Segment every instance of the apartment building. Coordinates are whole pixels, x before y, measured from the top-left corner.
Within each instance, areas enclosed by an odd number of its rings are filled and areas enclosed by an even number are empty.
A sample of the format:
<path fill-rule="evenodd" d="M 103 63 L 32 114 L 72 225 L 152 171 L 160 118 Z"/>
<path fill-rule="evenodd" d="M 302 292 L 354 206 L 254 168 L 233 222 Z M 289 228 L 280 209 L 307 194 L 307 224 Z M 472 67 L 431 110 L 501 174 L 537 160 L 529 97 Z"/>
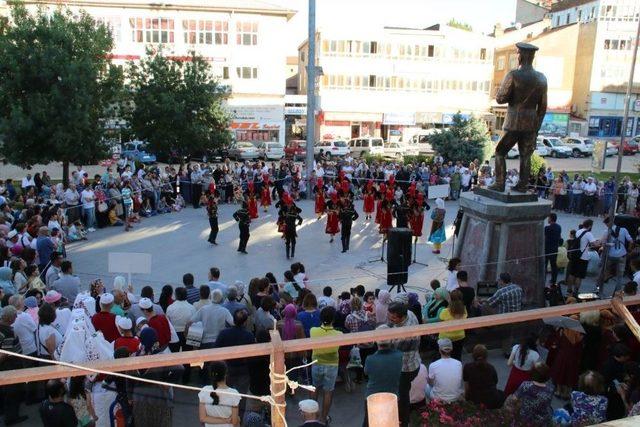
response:
<path fill-rule="evenodd" d="M 549 15 L 550 20 L 553 27 L 557 27 L 572 24 L 578 22 L 584 23 L 596 20 L 598 16 L 600 0 L 564 0 L 552 5 Z"/>
<path fill-rule="evenodd" d="M 287 71 L 285 40 L 287 35 L 281 30 L 295 12 L 257 0 L 173 0 L 167 4 L 149 0 L 93 0 L 41 1 L 25 0 L 25 5 L 34 10 L 39 6 L 53 8 L 62 5 L 75 12 L 83 10 L 111 28 L 115 45 L 110 57 L 117 63 L 141 59 L 149 46 L 162 47 L 166 54 L 179 58 L 187 58 L 190 51 L 195 51 L 209 61 L 214 72 L 231 90 L 228 108 L 233 117 L 231 127 L 238 141 L 278 141 L 284 143 L 284 100 Z"/>
<path fill-rule="evenodd" d="M 493 39 L 483 35 L 439 24 L 426 28 L 377 28 L 362 26 L 323 29 L 316 34 L 316 63 L 322 70 L 318 83 L 317 138 L 351 138 L 363 136 L 400 137 L 409 138 L 421 128 L 442 127 L 450 124 L 455 113 L 480 116 L 491 122 L 491 116 L 488 111 L 493 63 Z M 305 88 L 307 79 L 308 44 L 306 40 L 299 48 L 299 88 Z"/>

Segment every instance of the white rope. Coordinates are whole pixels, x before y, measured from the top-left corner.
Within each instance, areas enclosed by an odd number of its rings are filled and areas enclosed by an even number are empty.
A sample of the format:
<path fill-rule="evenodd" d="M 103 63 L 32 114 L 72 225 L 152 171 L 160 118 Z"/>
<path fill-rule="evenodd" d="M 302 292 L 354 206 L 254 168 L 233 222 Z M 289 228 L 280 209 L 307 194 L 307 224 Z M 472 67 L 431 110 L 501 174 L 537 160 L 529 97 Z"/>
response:
<path fill-rule="evenodd" d="M 271 383 L 270 388 L 272 395 L 257 396 L 241 393 L 216 389 L 212 391 L 218 394 L 243 397 L 242 398 L 258 400 L 268 404 L 276 408 L 278 414 L 282 419 L 285 427 L 288 425 L 285 417 L 281 410 L 281 408 L 287 405 L 277 403 L 274 398 L 282 396 L 286 391 L 288 385 L 294 393 L 297 388 L 302 388 L 315 393 L 315 387 L 301 384 L 295 381 L 290 380 L 287 375 L 294 370 L 305 368 L 317 362 L 315 360 L 304 365 L 294 367 L 286 371 L 285 374 L 278 374 L 274 372 L 274 366 L 272 361 L 269 366 L 270 370 L 270 379 Z M 67 362 L 40 358 L 0 349 L 0 354 L 37 362 L 42 363 L 46 363 L 84 371 L 92 373 L 118 377 L 121 378 L 166 387 L 172 387 L 189 391 L 201 392 L 203 388 L 171 383 L 144 378 L 137 377 L 119 372 L 108 371 L 75 364 Z M 281 392 L 274 393 L 274 384 L 286 384 Z"/>

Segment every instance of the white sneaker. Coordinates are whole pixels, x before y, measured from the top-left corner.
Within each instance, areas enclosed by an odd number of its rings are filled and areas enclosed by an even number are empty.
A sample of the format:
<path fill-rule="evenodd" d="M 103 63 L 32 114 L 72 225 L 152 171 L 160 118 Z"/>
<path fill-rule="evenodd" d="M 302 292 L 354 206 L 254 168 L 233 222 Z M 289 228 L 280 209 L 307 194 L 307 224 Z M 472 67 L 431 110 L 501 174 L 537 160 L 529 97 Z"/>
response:
<path fill-rule="evenodd" d="M 87 231 L 90 232 L 94 232 L 97 230 L 94 228 L 88 228 Z"/>

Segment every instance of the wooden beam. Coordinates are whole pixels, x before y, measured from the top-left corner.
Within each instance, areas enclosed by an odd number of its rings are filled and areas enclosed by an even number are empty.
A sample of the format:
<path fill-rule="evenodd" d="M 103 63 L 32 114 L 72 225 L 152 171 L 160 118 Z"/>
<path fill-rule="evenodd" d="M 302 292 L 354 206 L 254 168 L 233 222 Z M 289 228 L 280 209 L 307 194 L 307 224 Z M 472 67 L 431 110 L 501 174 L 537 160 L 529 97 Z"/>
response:
<path fill-rule="evenodd" d="M 271 382 L 271 395 L 277 405 L 283 405 L 278 408 L 273 404 L 271 408 L 271 423 L 272 427 L 285 427 L 285 422 L 278 413 L 286 414 L 286 400 L 285 396 L 286 390 L 286 384 L 283 382 Z M 286 368 L 285 365 L 285 354 L 282 340 L 278 331 L 276 330 L 270 330 L 272 350 L 270 358 L 273 374 L 280 375 L 285 375 Z"/>
<path fill-rule="evenodd" d="M 623 303 L 621 299 L 617 298 L 612 298 L 612 304 L 615 311 L 625 322 L 635 337 L 640 341 L 640 326 L 635 319 L 628 309 Z"/>
<path fill-rule="evenodd" d="M 369 331 L 315 339 L 301 339 L 282 342 L 285 353 L 292 352 L 385 340 L 392 340 L 463 329 L 467 330 L 536 320 L 593 310 L 609 309 L 613 306 L 611 300 L 599 300 L 592 302 L 544 308 L 511 313 L 477 317 L 466 319 L 382 330 Z M 264 343 L 240 346 L 137 357 L 88 363 L 83 366 L 114 372 L 119 372 L 184 364 L 198 364 L 208 361 L 216 361 L 258 356 L 271 355 L 272 343 Z M 0 386 L 56 378 L 87 375 L 86 371 L 79 369 L 52 365 L 37 368 L 21 369 L 3 372 L 0 378 Z M 620 303 L 625 306 L 640 304 L 640 296 L 628 297 Z"/>

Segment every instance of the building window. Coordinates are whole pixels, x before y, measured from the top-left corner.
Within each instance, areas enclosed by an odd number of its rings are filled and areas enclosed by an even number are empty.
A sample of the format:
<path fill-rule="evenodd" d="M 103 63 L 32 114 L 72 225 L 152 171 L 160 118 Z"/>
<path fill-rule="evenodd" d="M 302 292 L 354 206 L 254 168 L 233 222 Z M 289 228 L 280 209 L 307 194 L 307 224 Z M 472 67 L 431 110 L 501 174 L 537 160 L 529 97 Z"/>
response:
<path fill-rule="evenodd" d="M 258 68 L 252 67 L 236 67 L 236 73 L 238 78 L 241 79 L 256 79 L 258 78 L 257 69 Z"/>
<path fill-rule="evenodd" d="M 110 31 L 114 41 L 116 43 L 120 41 L 121 31 L 121 17 L 97 17 L 96 20 L 97 23 L 105 25 Z"/>
<path fill-rule="evenodd" d="M 577 21 L 580 22 L 582 17 L 582 10 L 578 10 L 578 14 Z"/>
<path fill-rule="evenodd" d="M 518 64 L 516 55 L 510 55 L 509 60 L 509 69 L 511 70 L 517 68 Z"/>
<path fill-rule="evenodd" d="M 604 48 L 605 50 L 609 50 L 610 48 L 611 40 L 607 39 L 605 39 L 604 42 Z"/>
<path fill-rule="evenodd" d="M 480 60 L 486 60 L 486 52 L 487 54 L 486 48 L 481 48 L 480 51 Z"/>
<path fill-rule="evenodd" d="M 302 51 L 300 53 L 300 61 L 303 62 L 305 61 L 305 53 L 306 52 Z"/>
<path fill-rule="evenodd" d="M 200 20 L 183 20 L 184 38 L 184 42 L 187 44 L 204 44 L 211 45 L 215 43 L 217 45 L 224 45 L 228 44 L 228 22 L 222 21 Z"/>
<path fill-rule="evenodd" d="M 560 16 L 558 15 L 556 15 L 556 26 L 560 26 Z"/>
<path fill-rule="evenodd" d="M 236 22 L 236 29 L 237 35 L 236 39 L 238 45 L 257 45 L 258 29 L 258 22 Z"/>
<path fill-rule="evenodd" d="M 130 18 L 130 24 L 132 28 L 132 41 L 138 43 L 174 43 L 174 20 L 165 18 Z"/>
<path fill-rule="evenodd" d="M 434 45 L 429 45 L 428 48 L 428 57 L 434 57 L 434 53 L 435 49 L 434 50 Z"/>
<path fill-rule="evenodd" d="M 224 66 L 223 69 L 222 77 L 224 80 L 228 80 L 230 78 L 229 73 L 229 68 L 228 66 Z"/>
<path fill-rule="evenodd" d="M 498 71 L 503 71 L 505 67 L 505 58 L 504 56 L 500 56 L 497 60 L 497 67 Z"/>

